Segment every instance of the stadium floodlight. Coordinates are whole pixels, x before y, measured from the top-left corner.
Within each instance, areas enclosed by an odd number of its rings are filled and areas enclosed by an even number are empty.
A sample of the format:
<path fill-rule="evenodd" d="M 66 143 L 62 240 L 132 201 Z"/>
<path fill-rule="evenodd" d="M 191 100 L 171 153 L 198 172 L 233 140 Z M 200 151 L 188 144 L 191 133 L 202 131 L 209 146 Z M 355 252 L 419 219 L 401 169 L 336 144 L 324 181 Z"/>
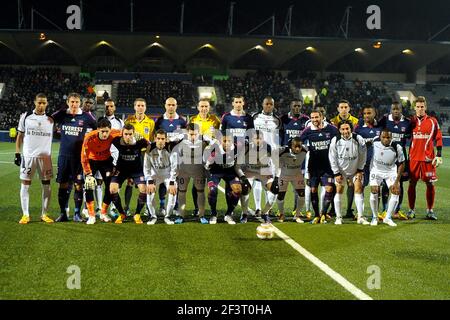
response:
<path fill-rule="evenodd" d="M 45 33 L 40 33 L 39 38 L 39 40 L 44 41 L 46 40 L 46 36 Z"/>
<path fill-rule="evenodd" d="M 401 52 L 404 54 L 408 54 L 409 55 L 413 54 L 413 51 L 409 49 L 405 49 Z"/>
<path fill-rule="evenodd" d="M 306 50 L 311 52 L 315 52 L 316 50 L 314 47 L 310 46 L 309 45 L 306 49 Z"/>
<path fill-rule="evenodd" d="M 365 51 L 361 48 L 357 48 L 353 51 L 361 53 Z"/>
<path fill-rule="evenodd" d="M 265 42 L 266 46 L 273 46 L 273 40 L 271 39 L 269 39 Z"/>
<path fill-rule="evenodd" d="M 158 39 L 161 37 L 158 35 L 156 35 L 155 38 Z"/>

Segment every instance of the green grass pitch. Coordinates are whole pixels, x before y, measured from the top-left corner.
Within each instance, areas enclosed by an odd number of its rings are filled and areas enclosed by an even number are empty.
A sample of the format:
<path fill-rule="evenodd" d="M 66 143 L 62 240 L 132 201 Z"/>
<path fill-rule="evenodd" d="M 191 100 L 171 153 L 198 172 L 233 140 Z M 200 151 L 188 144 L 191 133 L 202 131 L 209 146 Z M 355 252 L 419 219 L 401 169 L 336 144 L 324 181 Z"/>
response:
<path fill-rule="evenodd" d="M 129 222 L 121 225 L 98 223 L 92 226 L 74 223 L 48 224 L 38 222 L 41 203 L 40 183 L 37 179 L 32 183 L 30 209 L 32 224 L 18 225 L 20 214 L 18 167 L 13 164 L 14 146 L 10 143 L 0 143 L 0 299 L 354 299 L 356 298 L 278 237 L 268 241 L 259 240 L 255 234 L 258 223 L 203 225 L 194 222 L 169 226 L 160 223 L 153 226 L 139 225 Z M 381 224 L 377 227 L 361 226 L 349 220 L 343 226 L 284 223 L 273 224 L 357 287 L 374 299 L 450 299 L 450 220 L 448 212 L 450 205 L 450 150 L 444 148 L 444 163 L 438 170 L 435 210 L 440 220 L 433 222 L 424 220 L 425 194 L 423 182 L 418 187 L 417 219 L 410 221 L 399 221 L 396 229 Z M 67 281 L 72 275 L 66 271 L 71 264 L 80 267 L 80 289 L 67 289 Z M 380 289 L 368 289 L 367 282 L 371 275 L 368 271 L 369 266 L 378 266 L 380 271 Z M 57 218 L 57 184 L 52 182 L 51 217 Z M 293 194 L 288 192 L 286 207 L 292 208 Z M 225 198 L 220 193 L 218 208 L 225 209 Z M 371 216 L 367 194 L 365 216 Z M 56 162 L 58 144 L 54 144 L 53 162 Z M 190 192 L 188 194 L 188 213 L 192 209 Z M 136 192 L 134 192 L 132 205 L 134 209 Z M 405 198 L 403 209 L 408 206 Z"/>

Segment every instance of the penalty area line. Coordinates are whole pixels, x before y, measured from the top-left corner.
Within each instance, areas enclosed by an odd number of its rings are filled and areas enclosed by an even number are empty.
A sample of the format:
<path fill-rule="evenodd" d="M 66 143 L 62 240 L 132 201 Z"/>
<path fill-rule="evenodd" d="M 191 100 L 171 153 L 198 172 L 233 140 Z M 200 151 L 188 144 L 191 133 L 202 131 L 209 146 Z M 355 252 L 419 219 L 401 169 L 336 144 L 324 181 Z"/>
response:
<path fill-rule="evenodd" d="M 317 267 L 332 279 L 340 285 L 358 299 L 361 300 L 374 300 L 370 296 L 365 293 L 360 289 L 353 284 L 340 274 L 334 270 L 325 263 L 311 253 L 290 237 L 282 231 L 275 226 L 272 225 L 274 229 L 276 235 L 282 239 L 305 258 Z M 225 193 L 225 189 L 219 185 L 218 188 L 222 193 Z M 258 219 L 262 222 L 264 221 L 260 218 Z"/>

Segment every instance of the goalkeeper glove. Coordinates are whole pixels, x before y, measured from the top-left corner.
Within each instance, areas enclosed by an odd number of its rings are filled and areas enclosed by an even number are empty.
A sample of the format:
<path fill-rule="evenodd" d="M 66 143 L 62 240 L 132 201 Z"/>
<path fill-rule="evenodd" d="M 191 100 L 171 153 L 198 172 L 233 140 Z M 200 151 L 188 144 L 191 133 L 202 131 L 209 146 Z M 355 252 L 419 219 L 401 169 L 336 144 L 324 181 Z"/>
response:
<path fill-rule="evenodd" d="M 279 192 L 278 177 L 275 177 L 273 181 L 271 186 L 270 191 L 271 192 L 276 195 L 276 194 L 280 193 Z"/>
<path fill-rule="evenodd" d="M 17 166 L 20 166 L 21 164 L 21 154 L 19 153 L 15 153 L 15 157 L 14 162 Z"/>
<path fill-rule="evenodd" d="M 94 178 L 92 174 L 90 174 L 85 177 L 85 185 L 84 185 L 86 190 L 94 190 L 96 186 L 96 181 L 95 176 Z"/>
<path fill-rule="evenodd" d="M 240 179 L 240 181 L 242 185 L 242 190 L 243 194 L 248 194 L 251 189 L 251 185 L 249 181 L 246 176 L 241 176 Z"/>
<path fill-rule="evenodd" d="M 442 162 L 443 164 L 442 157 L 440 157 L 436 156 L 432 161 L 432 165 L 435 167 L 439 167 L 440 164 L 441 166 Z"/>

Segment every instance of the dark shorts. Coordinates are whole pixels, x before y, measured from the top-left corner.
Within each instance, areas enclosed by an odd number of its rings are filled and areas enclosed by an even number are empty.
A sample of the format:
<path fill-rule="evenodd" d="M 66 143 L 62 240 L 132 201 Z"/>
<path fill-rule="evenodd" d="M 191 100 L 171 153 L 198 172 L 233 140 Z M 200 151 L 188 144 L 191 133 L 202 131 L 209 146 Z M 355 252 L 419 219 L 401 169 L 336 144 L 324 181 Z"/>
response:
<path fill-rule="evenodd" d="M 213 187 L 211 186 L 217 187 L 222 179 L 224 180 L 227 185 L 237 184 L 241 183 L 240 182 L 239 178 L 234 174 L 230 174 L 225 173 L 221 174 L 211 174 L 211 175 L 208 179 L 208 187 Z"/>
<path fill-rule="evenodd" d="M 79 157 L 72 156 L 58 155 L 57 172 L 57 177 L 56 179 L 57 183 L 62 183 L 77 182 L 82 181 L 83 177 L 82 176 L 82 171 L 81 158 Z"/>
<path fill-rule="evenodd" d="M 95 172 L 99 171 L 105 181 L 109 180 L 111 178 L 113 171 L 113 158 L 111 157 L 110 159 L 98 161 L 99 160 L 89 160 L 89 162 L 92 173 L 97 173 Z"/>
<path fill-rule="evenodd" d="M 311 176 L 310 174 L 310 180 L 309 178 L 308 185 L 312 188 L 317 188 L 319 185 L 320 184 L 323 186 L 333 186 L 334 184 L 334 176 L 327 173 L 322 174 L 324 175 L 318 176 L 315 175 Z"/>
<path fill-rule="evenodd" d="M 136 186 L 140 184 L 146 184 L 145 178 L 143 173 L 141 172 L 131 173 L 120 171 L 115 171 L 111 179 L 112 184 L 113 183 L 118 183 L 120 188 L 124 181 L 130 179 L 134 180 L 133 181 L 133 182 Z"/>

